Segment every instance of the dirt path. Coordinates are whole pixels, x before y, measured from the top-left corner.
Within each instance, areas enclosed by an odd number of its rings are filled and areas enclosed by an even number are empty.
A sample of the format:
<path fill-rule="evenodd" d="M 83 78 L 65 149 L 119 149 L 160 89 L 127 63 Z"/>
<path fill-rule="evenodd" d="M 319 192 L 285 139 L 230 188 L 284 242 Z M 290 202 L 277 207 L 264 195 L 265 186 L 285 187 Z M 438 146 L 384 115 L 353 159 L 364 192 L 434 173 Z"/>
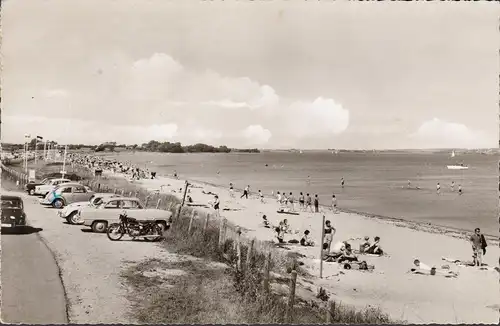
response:
<path fill-rule="evenodd" d="M 82 231 L 83 227 L 70 225 L 63 223 L 63 219 L 58 216 L 55 209 L 42 207 L 38 202 L 37 198 L 22 194 L 25 202 L 25 209 L 32 226 L 43 229 L 39 234 L 54 253 L 62 272 L 62 279 L 69 303 L 69 323 L 134 323 L 128 313 L 130 309 L 130 303 L 126 298 L 128 288 L 123 283 L 120 273 L 128 267 L 127 262 L 138 262 L 148 258 L 157 258 L 168 257 L 170 254 L 153 243 L 126 240 L 112 243 L 105 234 L 96 234 Z M 32 269 L 30 273 L 35 273 L 38 267 Z"/>

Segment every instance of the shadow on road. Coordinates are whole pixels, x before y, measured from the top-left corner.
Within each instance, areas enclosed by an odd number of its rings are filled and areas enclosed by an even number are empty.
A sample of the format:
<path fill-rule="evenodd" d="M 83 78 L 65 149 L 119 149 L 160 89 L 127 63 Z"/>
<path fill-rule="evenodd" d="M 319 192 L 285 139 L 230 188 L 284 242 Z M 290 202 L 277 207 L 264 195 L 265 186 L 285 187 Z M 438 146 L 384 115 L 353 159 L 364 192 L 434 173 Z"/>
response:
<path fill-rule="evenodd" d="M 24 235 L 31 234 L 39 232 L 43 230 L 42 228 L 35 228 L 31 226 L 19 226 L 14 228 L 10 227 L 2 227 L 1 230 L 1 234 L 4 235 Z"/>

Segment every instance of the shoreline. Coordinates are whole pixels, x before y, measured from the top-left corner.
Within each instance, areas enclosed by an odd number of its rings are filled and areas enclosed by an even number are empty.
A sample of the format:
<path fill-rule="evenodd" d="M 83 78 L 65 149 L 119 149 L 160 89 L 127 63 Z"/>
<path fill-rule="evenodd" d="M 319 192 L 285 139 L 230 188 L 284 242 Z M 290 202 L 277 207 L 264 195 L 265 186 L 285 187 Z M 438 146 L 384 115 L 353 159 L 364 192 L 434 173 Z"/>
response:
<path fill-rule="evenodd" d="M 413 229 L 419 231 L 436 234 L 440 234 L 456 238 L 463 239 L 466 233 L 470 233 L 470 230 L 435 224 L 430 222 L 414 221 L 398 217 L 394 217 L 352 210 L 345 208 L 337 207 L 337 210 L 342 213 L 359 215 L 367 218 L 379 220 L 383 222 L 405 228 Z M 181 178 L 177 179 L 168 175 L 158 175 L 156 180 L 164 179 L 174 181 L 187 181 L 194 184 L 212 187 L 218 189 L 228 192 L 229 191 L 229 187 L 219 184 L 187 178 Z M 500 239 L 496 236 L 482 232 L 488 241 L 497 245 L 500 244 Z M 330 207 L 320 203 L 320 212 L 324 211 Z M 233 192 L 241 194 L 243 193 L 243 189 L 235 187 Z M 270 195 L 263 195 L 267 199 L 277 200 L 276 198 Z M 251 195 L 255 196 L 256 192 L 252 192 Z"/>

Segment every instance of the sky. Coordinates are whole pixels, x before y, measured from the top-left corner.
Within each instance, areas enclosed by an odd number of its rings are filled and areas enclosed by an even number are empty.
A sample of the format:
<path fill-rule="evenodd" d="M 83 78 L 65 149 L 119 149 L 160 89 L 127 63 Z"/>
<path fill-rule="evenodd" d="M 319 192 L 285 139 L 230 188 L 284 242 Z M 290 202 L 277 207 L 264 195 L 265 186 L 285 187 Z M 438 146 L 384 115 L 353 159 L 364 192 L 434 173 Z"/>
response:
<path fill-rule="evenodd" d="M 71 0 L 8 0 L 2 2 L 2 142 L 23 142 L 24 134 L 38 135 L 62 143 L 97 144 L 108 141 L 138 145 L 153 139 L 187 144 L 202 143 L 240 148 L 363 149 L 458 148 L 498 148 L 499 126 L 498 113 L 499 57 L 498 20 L 500 8 L 492 2 L 392 2 L 268 1 Z"/>

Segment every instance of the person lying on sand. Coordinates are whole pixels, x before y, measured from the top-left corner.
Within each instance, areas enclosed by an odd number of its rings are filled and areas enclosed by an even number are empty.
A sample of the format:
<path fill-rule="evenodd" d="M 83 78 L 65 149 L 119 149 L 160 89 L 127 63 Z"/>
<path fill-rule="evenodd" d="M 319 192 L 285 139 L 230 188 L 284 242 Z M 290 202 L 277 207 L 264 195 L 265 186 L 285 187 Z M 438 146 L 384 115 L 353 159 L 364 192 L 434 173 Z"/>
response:
<path fill-rule="evenodd" d="M 374 270 L 375 266 L 373 265 L 368 265 L 366 261 L 356 262 L 358 261 L 354 261 L 352 262 L 344 263 L 343 268 L 349 270 L 353 270 L 370 271 Z"/>
<path fill-rule="evenodd" d="M 322 255 L 322 259 L 326 262 L 336 262 L 337 258 L 341 256 L 341 253 L 331 253 L 329 250 L 329 245 L 328 243 L 324 243 L 323 246 Z"/>
<path fill-rule="evenodd" d="M 261 203 L 265 203 L 264 198 L 264 196 L 261 190 L 259 190 L 258 193 L 260 200 Z"/>
<path fill-rule="evenodd" d="M 188 203 L 193 203 L 193 200 L 191 196 L 189 194 L 186 199 Z"/>
<path fill-rule="evenodd" d="M 421 263 L 419 259 L 415 259 L 413 263 L 414 263 L 414 268 L 410 268 L 410 272 L 414 274 L 438 276 L 451 277 L 457 277 L 458 273 L 448 270 L 438 269 L 435 267 L 431 267 L 425 264 Z"/>
<path fill-rule="evenodd" d="M 314 242 L 313 240 L 309 238 L 310 231 L 305 229 L 303 237 L 301 238 L 300 243 L 303 246 L 314 246 Z"/>
<path fill-rule="evenodd" d="M 382 255 L 383 255 L 384 252 L 380 245 L 380 237 L 376 236 L 374 239 L 374 242 L 365 252 L 369 254 Z"/>
<path fill-rule="evenodd" d="M 364 242 L 360 244 L 359 251 L 360 253 L 364 253 L 367 249 L 371 247 L 370 238 L 369 236 L 365 236 L 364 238 Z"/>

